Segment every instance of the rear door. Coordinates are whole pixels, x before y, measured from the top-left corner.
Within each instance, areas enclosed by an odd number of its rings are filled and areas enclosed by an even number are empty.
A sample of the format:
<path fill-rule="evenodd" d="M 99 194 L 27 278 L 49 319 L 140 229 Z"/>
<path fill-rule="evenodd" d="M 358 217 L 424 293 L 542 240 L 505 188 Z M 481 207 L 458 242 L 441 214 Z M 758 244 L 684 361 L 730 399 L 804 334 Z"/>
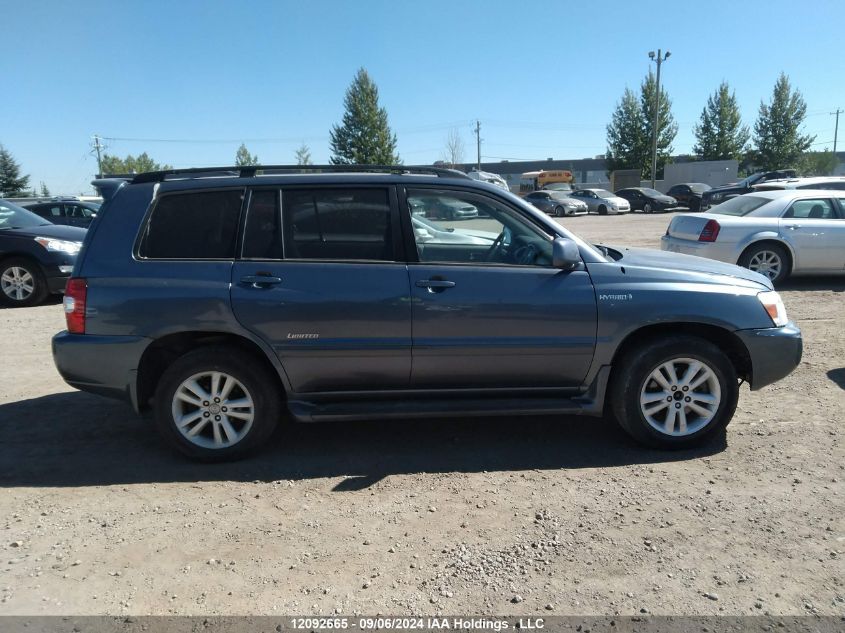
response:
<path fill-rule="evenodd" d="M 597 320 L 595 292 L 586 269 L 564 271 L 551 267 L 551 237 L 506 202 L 481 194 L 440 189 L 437 195 L 475 206 L 482 217 L 458 222 L 433 222 L 436 232 L 406 231 L 410 243 L 409 266 L 413 311 L 413 356 L 412 387 L 438 389 L 555 387 L 572 388 L 582 385 L 594 353 Z M 408 188 L 404 211 L 406 219 L 416 199 L 430 194 L 428 188 Z"/>
<path fill-rule="evenodd" d="M 787 209 L 780 220 L 780 232 L 792 246 L 796 256 L 795 269 L 803 271 L 841 271 L 845 266 L 845 222 L 833 198 L 820 198 L 796 199 Z"/>
<path fill-rule="evenodd" d="M 400 238 L 395 188 L 386 186 L 325 186 L 252 189 L 243 232 L 241 257 L 233 267 L 231 297 L 237 321 L 267 341 L 277 353 L 295 392 L 392 389 L 408 387 L 411 365 L 411 315 L 409 281 Z"/>

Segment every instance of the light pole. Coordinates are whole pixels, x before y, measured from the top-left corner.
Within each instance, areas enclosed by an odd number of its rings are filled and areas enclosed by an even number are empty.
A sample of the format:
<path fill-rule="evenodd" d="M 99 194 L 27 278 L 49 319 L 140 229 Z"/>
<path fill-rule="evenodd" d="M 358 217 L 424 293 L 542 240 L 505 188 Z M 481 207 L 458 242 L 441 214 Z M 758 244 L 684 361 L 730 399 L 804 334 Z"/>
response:
<path fill-rule="evenodd" d="M 658 49 L 656 57 L 654 51 L 649 51 L 649 56 L 652 61 L 656 61 L 657 66 L 656 79 L 655 107 L 653 127 L 651 183 L 651 189 L 655 188 L 657 158 L 657 142 L 659 130 L 660 84 L 661 64 L 670 57 L 671 53 L 667 50 L 664 56 L 662 50 Z"/>

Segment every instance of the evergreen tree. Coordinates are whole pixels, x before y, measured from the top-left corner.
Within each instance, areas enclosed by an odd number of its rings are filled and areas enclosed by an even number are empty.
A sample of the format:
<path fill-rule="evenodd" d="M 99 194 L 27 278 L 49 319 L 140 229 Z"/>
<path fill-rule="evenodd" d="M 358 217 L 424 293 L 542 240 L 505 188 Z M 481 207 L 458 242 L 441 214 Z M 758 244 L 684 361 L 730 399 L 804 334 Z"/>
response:
<path fill-rule="evenodd" d="M 117 174 L 133 174 L 171 169 L 169 165 L 160 164 L 155 161 L 144 152 L 136 157 L 130 154 L 124 159 L 104 153 L 101 162 L 102 175 Z"/>
<path fill-rule="evenodd" d="M 257 155 L 251 155 L 246 146 L 242 143 L 236 152 L 235 161 L 235 166 L 251 166 L 258 165 L 259 161 Z"/>
<path fill-rule="evenodd" d="M 722 82 L 719 87 L 708 99 L 706 107 L 702 111 L 699 124 L 695 126 L 696 145 L 692 149 L 702 160 L 726 160 L 730 159 L 741 160 L 750 136 L 747 126 L 742 125 L 741 117 L 735 95 L 730 89 L 727 82 Z"/>
<path fill-rule="evenodd" d="M 50 196 L 50 192 L 48 188 L 44 182 L 42 181 L 40 184 L 40 194 L 42 197 L 46 197 Z"/>
<path fill-rule="evenodd" d="M 673 149 L 672 144 L 678 131 L 678 126 L 671 112 L 671 101 L 666 91 L 661 86 L 659 104 L 659 116 L 657 146 L 657 171 L 659 176 L 667 162 L 668 164 Z M 650 71 L 641 85 L 640 101 L 643 120 L 643 136 L 646 140 L 647 148 L 642 173 L 644 179 L 651 179 L 651 164 L 654 122 L 656 87 L 656 76 Z"/>
<path fill-rule="evenodd" d="M 627 87 L 612 116 L 612 121 L 607 127 L 607 144 L 606 163 L 609 171 L 621 169 L 643 169 L 643 160 L 647 150 L 647 141 L 644 137 L 644 127 L 643 116 L 638 99 L 632 90 Z"/>
<path fill-rule="evenodd" d="M 396 152 L 397 139 L 390 129 L 386 110 L 378 105 L 378 89 L 364 68 L 360 68 L 346 92 L 344 101 L 345 111 L 341 125 L 333 126 L 330 137 L 330 147 L 332 154 L 330 160 L 332 164 L 398 164 L 400 159 Z"/>
<path fill-rule="evenodd" d="M 10 152 L 0 145 L 0 197 L 19 197 L 25 193 L 29 184 L 29 175 L 22 176 L 20 173 L 20 165 L 14 159 Z"/>
<path fill-rule="evenodd" d="M 304 143 L 296 150 L 295 154 L 296 164 L 299 165 L 309 165 L 313 164 L 311 157 L 310 148 Z"/>
<path fill-rule="evenodd" d="M 764 170 L 793 167 L 813 143 L 815 136 L 800 134 L 800 128 L 806 116 L 806 104 L 800 92 L 791 88 L 788 77 L 782 72 L 775 85 L 770 104 L 761 103 L 754 131 L 755 157 L 758 167 Z"/>

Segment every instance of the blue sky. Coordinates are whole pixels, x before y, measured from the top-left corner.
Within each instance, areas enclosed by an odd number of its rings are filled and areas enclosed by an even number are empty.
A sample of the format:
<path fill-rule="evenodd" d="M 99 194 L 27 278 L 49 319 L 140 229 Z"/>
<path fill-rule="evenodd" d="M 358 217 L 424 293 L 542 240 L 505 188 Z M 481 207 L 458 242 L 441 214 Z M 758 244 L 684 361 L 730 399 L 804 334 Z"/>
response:
<path fill-rule="evenodd" d="M 694 141 L 692 129 L 707 98 L 724 78 L 735 88 L 746 123 L 753 124 L 761 98 L 768 100 L 778 73 L 784 70 L 808 102 L 806 131 L 817 135 L 817 150 L 832 145 L 834 118 L 827 113 L 845 105 L 845 4 L 842 0 L 697 2 L 682 0 L 653 2 L 449 1 L 205 1 L 0 0 L 2 27 L 0 139 L 36 183 L 44 180 L 53 193 L 86 192 L 97 162 L 90 152 L 93 134 L 129 140 L 108 140 L 108 152 L 122 156 L 146 151 L 157 160 L 179 166 L 231 164 L 241 139 L 265 163 L 293 163 L 295 148 L 305 141 L 316 162 L 327 162 L 329 129 L 342 118 L 344 92 L 359 66 L 366 67 L 378 85 L 405 164 L 430 163 L 442 157 L 450 127 L 461 131 L 468 161 L 475 158 L 474 119 L 481 119 L 483 160 L 590 157 L 605 151 L 605 126 L 626 85 L 636 89 L 649 68 L 648 51 L 660 47 L 673 53 L 662 72 L 679 128 L 674 151 L 689 152 Z M 839 149 L 845 148 L 845 120 L 842 116 Z"/>

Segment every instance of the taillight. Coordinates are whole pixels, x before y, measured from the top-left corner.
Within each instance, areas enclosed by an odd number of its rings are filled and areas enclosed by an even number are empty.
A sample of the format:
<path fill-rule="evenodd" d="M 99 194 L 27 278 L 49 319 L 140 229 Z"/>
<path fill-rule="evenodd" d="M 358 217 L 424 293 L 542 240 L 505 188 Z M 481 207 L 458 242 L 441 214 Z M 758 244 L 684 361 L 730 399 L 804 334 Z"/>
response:
<path fill-rule="evenodd" d="M 87 281 L 83 278 L 70 278 L 67 283 L 63 303 L 66 319 L 67 329 L 69 333 L 78 334 L 85 334 L 85 320 L 87 293 Z"/>
<path fill-rule="evenodd" d="M 698 241 L 703 242 L 715 242 L 719 234 L 720 226 L 716 220 L 710 219 L 705 224 L 699 236 Z"/>

